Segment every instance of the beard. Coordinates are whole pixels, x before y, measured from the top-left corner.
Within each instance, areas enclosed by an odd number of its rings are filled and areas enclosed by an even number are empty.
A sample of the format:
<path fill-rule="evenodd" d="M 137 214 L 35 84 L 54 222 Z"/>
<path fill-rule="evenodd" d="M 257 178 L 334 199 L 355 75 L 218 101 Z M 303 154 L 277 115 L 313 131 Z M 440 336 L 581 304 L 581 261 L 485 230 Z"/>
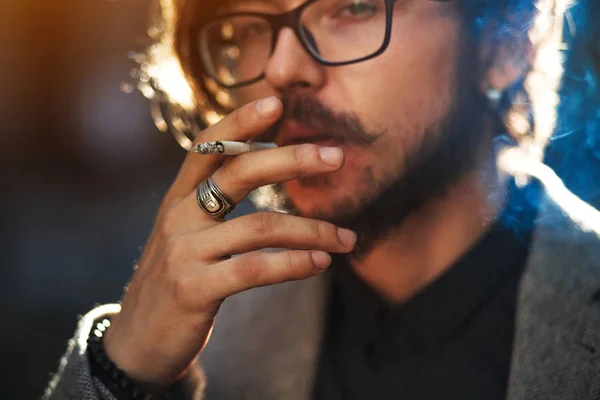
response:
<path fill-rule="evenodd" d="M 461 179 L 478 168 L 484 145 L 491 140 L 486 130 L 487 99 L 476 90 L 467 86 L 457 87 L 453 104 L 443 121 L 434 128 L 427 129 L 415 149 L 406 155 L 403 172 L 396 176 L 380 179 L 378 187 L 374 185 L 372 189 L 378 194 L 374 199 L 351 212 L 356 197 L 341 202 L 336 208 L 339 212 L 330 222 L 356 232 L 358 237 L 356 246 L 352 256 L 359 259 L 363 255 L 369 252 L 375 244 L 386 237 L 391 232 L 401 227 L 406 218 L 434 199 L 446 196 L 449 190 Z"/>
<path fill-rule="evenodd" d="M 334 205 L 336 215 L 309 215 L 313 218 L 325 219 L 341 227 L 353 230 L 357 235 L 357 243 L 352 257 L 359 259 L 390 233 L 400 227 L 407 217 L 434 199 L 444 197 L 459 180 L 477 168 L 485 143 L 492 143 L 488 123 L 497 123 L 488 106 L 488 100 L 478 89 L 473 78 L 473 68 L 458 68 L 454 89 L 453 101 L 445 117 L 419 135 L 422 139 L 406 156 L 402 172 L 395 175 L 376 178 L 368 168 L 365 172 L 366 182 L 372 182 L 370 190 L 375 196 L 356 205 L 356 199 L 362 198 L 361 193 L 352 193 Z M 373 144 L 383 132 L 370 132 L 363 127 L 356 116 L 349 114 L 337 114 L 314 98 L 306 96 L 292 98 L 283 94 L 284 114 L 281 119 L 265 137 L 275 137 L 282 122 L 289 120 L 319 128 L 346 142 L 366 146 Z M 255 204 L 269 205 L 264 198 L 271 197 L 270 204 L 277 204 L 276 209 L 294 213 L 294 205 L 281 186 L 277 184 L 266 196 L 254 195 Z M 309 180 L 301 185 L 311 185 Z"/>

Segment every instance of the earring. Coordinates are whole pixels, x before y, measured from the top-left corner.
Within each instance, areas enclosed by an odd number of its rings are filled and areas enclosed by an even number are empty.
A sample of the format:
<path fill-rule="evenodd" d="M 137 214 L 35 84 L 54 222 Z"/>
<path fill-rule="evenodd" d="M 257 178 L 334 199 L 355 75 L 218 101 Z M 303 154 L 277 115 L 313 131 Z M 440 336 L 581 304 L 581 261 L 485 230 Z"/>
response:
<path fill-rule="evenodd" d="M 500 104 L 500 100 L 501 100 L 503 94 L 502 91 L 494 88 L 491 88 L 486 91 L 486 96 L 489 102 L 493 109 L 498 109 Z"/>

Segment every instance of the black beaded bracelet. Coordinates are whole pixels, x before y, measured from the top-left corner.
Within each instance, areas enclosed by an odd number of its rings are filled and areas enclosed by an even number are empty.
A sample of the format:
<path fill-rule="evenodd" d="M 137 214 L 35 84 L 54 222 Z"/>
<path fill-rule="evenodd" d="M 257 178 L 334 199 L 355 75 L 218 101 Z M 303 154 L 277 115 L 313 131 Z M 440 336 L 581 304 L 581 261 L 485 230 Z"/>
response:
<path fill-rule="evenodd" d="M 110 325 L 110 319 L 103 319 L 102 321 L 94 323 L 92 330 L 88 338 L 87 347 L 87 353 L 91 369 L 91 375 L 101 381 L 118 400 L 149 400 L 157 397 L 146 393 L 136 385 L 134 381 L 130 378 L 112 362 L 106 353 L 103 343 L 103 338 L 104 334 Z"/>

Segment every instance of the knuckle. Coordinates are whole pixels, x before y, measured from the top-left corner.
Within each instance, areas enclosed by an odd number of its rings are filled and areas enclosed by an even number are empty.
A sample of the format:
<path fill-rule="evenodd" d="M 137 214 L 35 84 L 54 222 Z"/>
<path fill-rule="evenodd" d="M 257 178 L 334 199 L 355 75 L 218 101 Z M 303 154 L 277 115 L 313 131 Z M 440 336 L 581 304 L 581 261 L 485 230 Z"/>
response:
<path fill-rule="evenodd" d="M 157 229 L 160 236 L 164 238 L 170 237 L 175 230 L 178 223 L 178 218 L 174 208 L 173 207 L 165 209 L 165 210 L 160 217 L 158 221 L 158 225 Z"/>
<path fill-rule="evenodd" d="M 236 276 L 236 279 L 243 283 L 244 285 L 252 287 L 260 284 L 262 276 L 262 260 L 260 256 L 256 255 L 247 255 L 244 260 L 244 262 L 240 262 L 236 263 L 236 268 L 234 268 L 234 272 Z"/>
<path fill-rule="evenodd" d="M 328 226 L 328 224 L 317 220 L 311 220 L 311 230 L 314 238 L 320 243 L 324 242 L 331 238 L 331 231 Z"/>
<path fill-rule="evenodd" d="M 236 110 L 230 114 L 230 120 L 231 124 L 234 129 L 242 129 L 244 126 L 244 119 L 242 109 L 237 109 L 239 110 Z"/>
<path fill-rule="evenodd" d="M 185 279 L 180 275 L 171 275 L 171 277 L 168 281 L 173 300 L 182 307 L 186 308 L 191 305 L 192 292 L 194 294 L 194 289 L 189 279 Z"/>
<path fill-rule="evenodd" d="M 303 167 L 307 165 L 311 161 L 313 161 L 318 158 L 318 146 L 311 144 L 303 144 L 295 147 L 294 151 L 294 155 L 295 165 L 298 167 Z"/>
<path fill-rule="evenodd" d="M 242 155 L 228 160 L 222 167 L 224 171 L 226 176 L 230 179 L 234 179 L 239 182 L 244 181 L 244 173 L 247 169 L 247 164 L 245 161 L 245 157 Z"/>
<path fill-rule="evenodd" d="M 286 275 L 287 279 L 299 279 L 305 277 L 307 270 L 312 270 L 312 260 L 308 251 L 287 251 L 284 263 L 284 268 Z"/>
<path fill-rule="evenodd" d="M 275 213 L 267 212 L 261 212 L 255 214 L 251 226 L 254 234 L 260 237 L 271 237 L 276 229 L 278 223 L 278 219 Z"/>
<path fill-rule="evenodd" d="M 333 224 L 327 222 L 316 220 L 311 220 L 309 224 L 310 232 L 315 243 L 323 247 L 328 247 L 332 245 L 337 246 L 338 242 L 337 229 Z"/>
<path fill-rule="evenodd" d="M 165 267 L 169 270 L 173 269 L 180 264 L 184 250 L 180 240 L 174 237 L 170 237 L 166 240 L 163 255 L 163 262 Z"/>
<path fill-rule="evenodd" d="M 301 259 L 300 254 L 294 252 L 288 251 L 287 253 L 286 251 L 285 263 L 284 261 L 285 270 L 288 276 L 292 277 L 298 274 L 297 273 L 297 272 L 299 264 L 301 264 Z"/>

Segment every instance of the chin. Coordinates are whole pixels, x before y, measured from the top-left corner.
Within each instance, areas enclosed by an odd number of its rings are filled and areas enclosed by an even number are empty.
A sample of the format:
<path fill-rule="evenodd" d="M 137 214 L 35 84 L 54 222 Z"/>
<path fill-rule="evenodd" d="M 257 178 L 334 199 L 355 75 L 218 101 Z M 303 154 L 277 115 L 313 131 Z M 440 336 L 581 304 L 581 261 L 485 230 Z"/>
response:
<path fill-rule="evenodd" d="M 350 183 L 336 182 L 332 177 L 324 176 L 319 177 L 290 181 L 284 185 L 285 190 L 297 214 L 304 217 L 318 219 L 331 222 L 334 222 L 342 217 L 353 213 L 359 206 L 360 201 L 356 195 L 355 186 Z"/>

